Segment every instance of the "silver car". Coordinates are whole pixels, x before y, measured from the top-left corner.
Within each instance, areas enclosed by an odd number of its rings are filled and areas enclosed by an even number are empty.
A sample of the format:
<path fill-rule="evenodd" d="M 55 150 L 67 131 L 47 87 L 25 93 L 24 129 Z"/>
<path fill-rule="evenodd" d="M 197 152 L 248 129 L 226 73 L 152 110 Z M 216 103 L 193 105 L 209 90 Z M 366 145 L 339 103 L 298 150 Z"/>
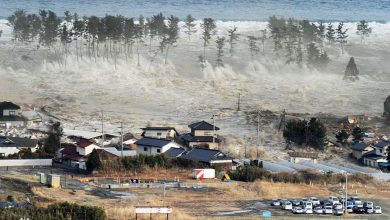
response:
<path fill-rule="evenodd" d="M 333 210 L 332 206 L 325 206 L 323 210 L 323 213 L 326 214 L 333 214 Z"/>
<path fill-rule="evenodd" d="M 367 214 L 373 214 L 374 212 L 374 208 L 372 207 L 366 207 L 365 210 Z"/>
<path fill-rule="evenodd" d="M 344 211 L 343 213 L 343 209 L 337 208 L 333 210 L 333 214 L 338 216 L 343 215 Z"/>
<path fill-rule="evenodd" d="M 324 212 L 323 208 L 321 207 L 315 207 L 313 210 L 315 214 L 323 214 Z"/>
<path fill-rule="evenodd" d="M 377 214 L 382 214 L 382 211 L 380 206 L 375 206 L 374 209 L 374 213 Z"/>

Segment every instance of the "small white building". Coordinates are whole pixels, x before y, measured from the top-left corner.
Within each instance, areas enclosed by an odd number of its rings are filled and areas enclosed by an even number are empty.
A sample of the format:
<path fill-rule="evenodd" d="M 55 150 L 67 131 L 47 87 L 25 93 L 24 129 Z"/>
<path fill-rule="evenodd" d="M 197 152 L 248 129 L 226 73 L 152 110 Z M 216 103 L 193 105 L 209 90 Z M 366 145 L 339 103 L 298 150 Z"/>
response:
<path fill-rule="evenodd" d="M 88 155 L 95 149 L 100 149 L 100 147 L 93 142 L 85 139 L 80 139 L 76 144 L 76 150 L 80 155 L 84 156 Z"/>
<path fill-rule="evenodd" d="M 315 163 L 317 163 L 318 157 L 318 153 L 312 152 L 288 152 L 288 153 L 290 157 L 289 161 L 292 163 L 299 163 L 305 161 L 309 161 Z"/>
<path fill-rule="evenodd" d="M 169 140 L 154 138 L 145 137 L 135 142 L 135 143 L 137 147 L 137 154 L 141 154 L 152 155 L 160 154 L 165 152 L 171 148 L 183 148 L 178 144 Z"/>

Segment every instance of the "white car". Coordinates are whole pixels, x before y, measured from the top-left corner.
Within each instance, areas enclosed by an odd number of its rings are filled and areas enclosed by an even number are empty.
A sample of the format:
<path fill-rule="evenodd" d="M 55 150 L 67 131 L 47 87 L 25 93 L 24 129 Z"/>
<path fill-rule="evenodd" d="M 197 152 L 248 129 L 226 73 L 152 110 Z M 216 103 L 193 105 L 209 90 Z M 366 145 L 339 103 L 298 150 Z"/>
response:
<path fill-rule="evenodd" d="M 313 209 L 314 213 L 319 214 L 323 214 L 324 212 L 322 207 L 316 207 Z"/>
<path fill-rule="evenodd" d="M 353 213 L 353 205 L 351 206 L 347 206 L 347 212 L 349 213 Z"/>
<path fill-rule="evenodd" d="M 310 207 L 306 207 L 308 208 L 304 208 L 304 213 L 309 214 L 313 214 L 313 209 Z"/>
<path fill-rule="evenodd" d="M 374 212 L 372 213 L 377 214 L 382 214 L 382 211 L 380 206 L 375 206 L 374 208 Z"/>
<path fill-rule="evenodd" d="M 337 208 L 333 210 L 333 214 L 338 216 L 343 215 L 343 209 L 339 209 Z"/>
<path fill-rule="evenodd" d="M 283 203 L 282 208 L 286 210 L 292 210 L 293 207 L 291 202 L 287 201 Z"/>
<path fill-rule="evenodd" d="M 341 203 L 337 203 L 333 206 L 334 208 L 335 209 L 343 209 L 343 205 Z"/>
<path fill-rule="evenodd" d="M 304 213 L 304 210 L 300 207 L 294 207 L 292 210 L 293 213 L 296 214 L 300 214 Z"/>
<path fill-rule="evenodd" d="M 328 199 L 329 202 L 333 205 L 340 203 L 338 198 L 336 197 L 330 196 Z"/>
<path fill-rule="evenodd" d="M 352 195 L 351 200 L 355 206 L 359 207 L 363 207 L 363 204 L 359 197 L 355 196 L 353 196 Z"/>
<path fill-rule="evenodd" d="M 310 200 L 308 201 L 311 201 L 313 206 L 317 206 L 320 205 L 320 200 L 318 198 L 314 197 L 310 197 Z"/>
<path fill-rule="evenodd" d="M 333 214 L 333 210 L 332 206 L 325 206 L 323 210 L 323 213 L 326 214 Z"/>
<path fill-rule="evenodd" d="M 363 207 L 367 208 L 368 207 L 373 208 L 374 206 L 373 202 L 367 201 L 366 200 L 363 204 Z"/>

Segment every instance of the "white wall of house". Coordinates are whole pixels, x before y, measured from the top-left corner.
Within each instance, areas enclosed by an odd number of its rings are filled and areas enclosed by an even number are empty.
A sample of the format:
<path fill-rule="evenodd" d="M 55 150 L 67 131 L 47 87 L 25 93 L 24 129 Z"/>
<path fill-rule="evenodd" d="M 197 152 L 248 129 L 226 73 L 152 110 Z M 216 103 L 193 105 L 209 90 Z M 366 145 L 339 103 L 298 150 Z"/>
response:
<path fill-rule="evenodd" d="M 78 147 L 77 146 L 76 150 L 79 154 L 84 156 L 89 154 L 95 149 L 100 149 L 100 147 L 94 144 L 92 144 L 84 148 Z"/>
<path fill-rule="evenodd" d="M 379 167 L 378 164 L 383 162 L 387 162 L 387 160 L 385 159 L 381 159 L 375 160 L 367 158 L 364 158 L 363 163 L 367 166 L 375 167 Z"/>
<path fill-rule="evenodd" d="M 0 155 L 5 156 L 9 156 L 7 155 L 18 153 L 19 151 L 20 150 L 16 147 L 0 147 Z"/>
<path fill-rule="evenodd" d="M 178 144 L 174 142 L 172 142 L 166 145 L 161 148 L 157 147 L 153 147 L 140 145 L 137 146 L 137 154 L 155 155 L 160 154 L 165 152 L 171 148 L 178 148 L 182 147 Z"/>
<path fill-rule="evenodd" d="M 376 148 L 376 154 L 379 155 L 383 156 L 387 156 L 387 152 L 388 146 L 387 147 L 381 148 Z"/>
<path fill-rule="evenodd" d="M 20 110 L 5 109 L 3 111 L 3 116 L 9 116 L 20 115 Z"/>
<path fill-rule="evenodd" d="M 193 135 L 198 136 L 213 136 L 213 130 L 195 130 L 193 133 Z"/>

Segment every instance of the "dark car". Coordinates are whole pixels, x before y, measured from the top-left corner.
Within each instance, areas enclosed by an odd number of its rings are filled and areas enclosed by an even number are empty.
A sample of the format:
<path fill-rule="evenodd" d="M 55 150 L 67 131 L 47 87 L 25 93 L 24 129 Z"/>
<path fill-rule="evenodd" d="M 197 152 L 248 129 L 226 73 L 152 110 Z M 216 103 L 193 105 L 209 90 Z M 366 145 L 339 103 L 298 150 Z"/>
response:
<path fill-rule="evenodd" d="M 367 212 L 366 211 L 365 208 L 356 206 L 354 206 L 353 209 L 353 213 L 359 214 L 363 214 Z"/>
<path fill-rule="evenodd" d="M 293 206 L 300 206 L 300 201 L 298 200 L 293 200 L 289 201 L 291 202 Z"/>

